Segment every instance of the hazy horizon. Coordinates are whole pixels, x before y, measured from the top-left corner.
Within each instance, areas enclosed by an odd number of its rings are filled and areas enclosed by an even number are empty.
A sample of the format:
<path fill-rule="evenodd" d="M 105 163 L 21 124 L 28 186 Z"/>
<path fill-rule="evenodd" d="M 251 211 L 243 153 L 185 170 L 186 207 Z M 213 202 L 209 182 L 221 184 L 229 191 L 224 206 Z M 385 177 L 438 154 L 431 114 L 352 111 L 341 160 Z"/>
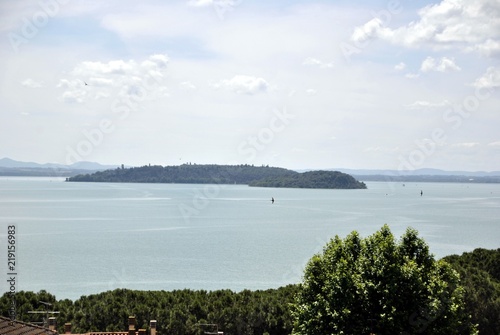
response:
<path fill-rule="evenodd" d="M 0 3 L 0 110 L 0 156 L 27 162 L 69 164 L 79 161 L 98 162 L 105 165 L 123 164 L 127 166 L 160 165 L 177 165 L 190 162 L 200 164 L 247 164 L 277 166 L 292 169 L 325 169 L 329 168 L 410 170 L 430 168 L 452 171 L 495 171 L 500 169 L 500 103 L 500 3 L 486 0 L 398 1 L 260 1 L 231 0 L 107 1 L 30 0 Z"/>
<path fill-rule="evenodd" d="M 270 165 L 268 166 L 283 168 L 298 171 L 321 170 L 331 170 L 335 169 L 342 170 L 365 171 L 391 171 L 410 172 L 422 170 L 437 170 L 445 172 L 466 172 L 470 173 L 479 172 L 484 172 L 488 173 L 500 171 L 500 169 L 494 170 L 461 170 L 459 169 L 445 170 L 432 167 L 423 167 L 412 170 L 383 169 L 374 167 L 374 168 L 366 167 L 368 168 L 354 168 L 337 166 L 314 168 L 302 167 L 304 168 L 291 168 L 284 166 L 280 166 Z M 13 159 L 9 157 L 2 157 L 0 160 L 5 159 L 11 159 L 17 162 L 28 163 L 32 163 L 42 165 L 65 165 L 60 163 L 52 162 L 37 162 L 32 160 L 30 161 L 20 161 Z M 111 166 L 120 167 L 122 163 L 114 164 L 103 164 L 99 162 L 89 161 L 79 161 L 72 164 L 86 163 L 99 165 L 104 166 Z M 170 164 L 170 166 L 177 166 L 185 164 L 204 165 L 208 165 L 212 164 L 219 165 L 225 165 L 220 163 L 187 162 L 175 164 Z M 168 166 L 164 164 L 147 163 L 137 165 L 124 165 L 125 168 L 140 167 L 149 165 L 154 166 Z M 266 163 L 261 165 L 267 165 Z"/>

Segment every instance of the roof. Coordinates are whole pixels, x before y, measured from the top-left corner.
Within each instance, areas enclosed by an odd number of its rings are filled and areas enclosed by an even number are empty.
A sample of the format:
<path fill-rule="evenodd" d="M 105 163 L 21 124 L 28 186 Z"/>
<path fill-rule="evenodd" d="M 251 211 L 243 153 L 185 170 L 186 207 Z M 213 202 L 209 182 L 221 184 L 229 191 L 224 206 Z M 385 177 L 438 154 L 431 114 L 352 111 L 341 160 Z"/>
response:
<path fill-rule="evenodd" d="M 52 331 L 46 328 L 16 320 L 12 320 L 6 317 L 0 316 L 0 334 L 5 335 L 55 335 L 59 334 L 55 331 Z"/>

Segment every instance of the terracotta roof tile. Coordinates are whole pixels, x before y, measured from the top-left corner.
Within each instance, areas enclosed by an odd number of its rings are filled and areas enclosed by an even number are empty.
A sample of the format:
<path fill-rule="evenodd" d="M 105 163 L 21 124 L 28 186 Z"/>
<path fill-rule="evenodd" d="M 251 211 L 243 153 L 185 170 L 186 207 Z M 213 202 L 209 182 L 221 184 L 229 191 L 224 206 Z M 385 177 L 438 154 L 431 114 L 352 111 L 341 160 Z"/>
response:
<path fill-rule="evenodd" d="M 46 328 L 31 324 L 15 320 L 14 322 L 9 318 L 4 317 L 0 316 L 0 334 L 5 335 L 55 335 L 59 334 L 55 331 L 52 331 Z"/>

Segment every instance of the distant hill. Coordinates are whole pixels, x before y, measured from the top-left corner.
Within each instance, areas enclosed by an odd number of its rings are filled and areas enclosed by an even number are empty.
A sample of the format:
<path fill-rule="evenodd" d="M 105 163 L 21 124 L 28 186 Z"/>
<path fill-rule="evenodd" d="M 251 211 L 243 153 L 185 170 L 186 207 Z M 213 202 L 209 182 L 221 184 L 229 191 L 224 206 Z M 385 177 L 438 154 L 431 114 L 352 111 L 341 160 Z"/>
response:
<path fill-rule="evenodd" d="M 0 176 L 46 176 L 55 177 L 59 176 L 64 177 L 74 176 L 74 175 L 108 169 L 118 167 L 115 165 L 103 165 L 93 162 L 77 162 L 71 165 L 67 165 L 52 163 L 41 164 L 33 162 L 25 162 L 13 160 L 9 158 L 2 158 L 0 161 Z"/>
<path fill-rule="evenodd" d="M 405 176 L 377 175 L 352 175 L 357 179 L 365 181 L 372 181 L 395 182 L 439 182 L 446 183 L 444 182 L 461 183 L 500 183 L 500 176 L 471 176 L 449 175 L 409 175 Z"/>
<path fill-rule="evenodd" d="M 92 162 L 82 161 L 78 162 L 68 165 L 59 164 L 55 163 L 49 163 L 41 164 L 33 162 L 26 162 L 13 160 L 9 158 L 2 158 L 0 161 L 0 167 L 9 168 L 46 168 L 69 169 L 92 170 L 99 170 L 112 169 L 117 167 L 119 165 L 103 165 L 98 163 Z"/>
<path fill-rule="evenodd" d="M 119 168 L 112 170 L 101 171 L 90 174 L 79 175 L 66 179 L 71 182 L 127 182 L 150 183 L 188 183 L 211 184 L 246 184 L 252 186 L 318 188 L 343 189 L 358 188 L 366 188 L 366 184 L 357 182 L 352 176 L 338 172 L 330 172 L 326 171 L 301 173 L 283 168 L 264 166 L 257 167 L 252 165 L 208 165 L 185 164 L 178 166 L 146 166 L 134 168 Z"/>
<path fill-rule="evenodd" d="M 353 175 L 362 175 L 366 176 L 371 175 L 390 176 L 394 177 L 411 176 L 456 176 L 473 177 L 500 176 L 500 171 L 489 171 L 491 172 L 483 171 L 449 171 L 438 169 L 428 168 L 424 168 L 412 170 L 394 170 L 372 169 L 353 169 L 337 168 L 327 169 L 328 170 L 333 170 L 342 172 Z"/>

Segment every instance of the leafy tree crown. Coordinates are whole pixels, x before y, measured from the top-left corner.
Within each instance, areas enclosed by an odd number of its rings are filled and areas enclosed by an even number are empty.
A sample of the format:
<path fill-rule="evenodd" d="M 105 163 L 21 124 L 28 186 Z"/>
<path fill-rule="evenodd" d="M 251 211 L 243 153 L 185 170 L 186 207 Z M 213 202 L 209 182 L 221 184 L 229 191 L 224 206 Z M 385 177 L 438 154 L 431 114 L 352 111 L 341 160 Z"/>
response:
<path fill-rule="evenodd" d="M 313 256 L 306 267 L 302 284 L 293 307 L 294 325 L 294 334 L 311 335 L 334 334 L 473 334 L 477 333 L 464 309 L 463 290 L 459 283 L 459 275 L 445 261 L 435 260 L 424 240 L 418 236 L 418 232 L 409 227 L 399 241 L 395 239 L 388 225 L 384 225 L 380 230 L 363 240 L 355 230 L 344 239 L 336 236 L 325 246 L 322 253 Z"/>

